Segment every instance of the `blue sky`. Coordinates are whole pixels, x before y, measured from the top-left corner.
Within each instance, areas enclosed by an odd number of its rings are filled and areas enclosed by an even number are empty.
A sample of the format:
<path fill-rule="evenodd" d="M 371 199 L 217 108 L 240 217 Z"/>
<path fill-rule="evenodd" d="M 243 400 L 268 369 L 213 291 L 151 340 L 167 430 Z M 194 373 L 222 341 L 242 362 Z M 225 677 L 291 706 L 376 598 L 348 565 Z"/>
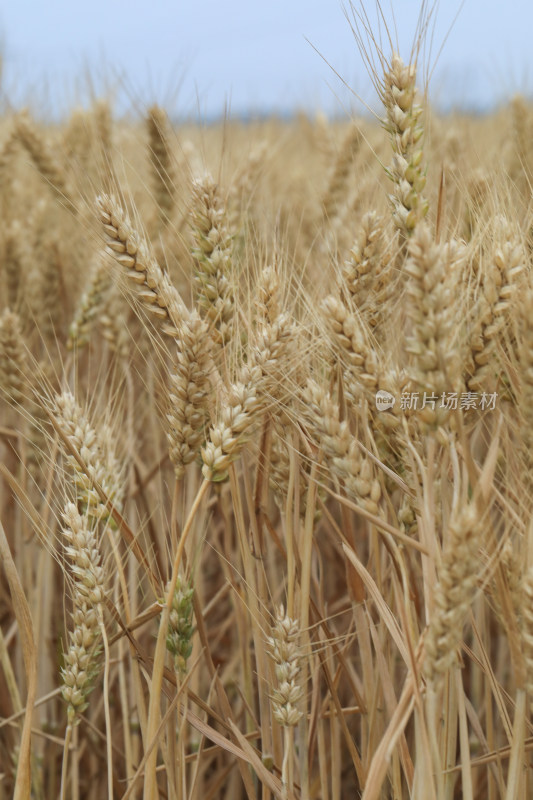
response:
<path fill-rule="evenodd" d="M 340 0 L 153 0 L 149 2 L 137 0 L 46 0 L 5 0 L 0 5 L 0 34 L 3 54 L 5 95 L 12 104 L 40 104 L 42 111 L 64 110 L 89 101 L 92 87 L 97 96 L 111 91 L 120 109 L 143 109 L 152 101 L 162 102 L 174 113 L 216 116 L 229 107 L 235 113 L 323 109 L 330 114 L 359 108 L 355 99 L 335 73 L 370 103 L 374 95 Z M 531 53 L 533 6 L 532 0 L 466 0 L 461 10 L 461 0 L 441 0 L 433 28 L 433 48 L 430 61 L 432 65 L 439 49 L 444 45 L 431 79 L 430 94 L 434 101 L 480 108 L 498 102 L 516 92 L 533 93 L 533 57 Z M 382 0 L 383 11 L 392 29 L 396 20 L 400 53 L 408 56 L 421 0 Z M 375 1 L 363 2 L 375 26 Z"/>

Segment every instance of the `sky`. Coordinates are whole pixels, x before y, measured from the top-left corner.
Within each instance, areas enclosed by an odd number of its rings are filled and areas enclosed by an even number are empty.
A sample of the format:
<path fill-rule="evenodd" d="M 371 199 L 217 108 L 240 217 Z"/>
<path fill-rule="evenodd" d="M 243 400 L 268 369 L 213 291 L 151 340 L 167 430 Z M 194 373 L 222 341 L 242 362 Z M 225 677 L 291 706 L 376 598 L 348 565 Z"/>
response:
<path fill-rule="evenodd" d="M 365 8 L 374 33 L 378 30 L 375 0 L 355 0 L 351 10 L 338 0 L 127 0 L 0 0 L 0 49 L 3 65 L 3 99 L 12 106 L 37 105 L 43 113 L 61 114 L 77 105 L 89 105 L 92 96 L 110 96 L 120 111 L 142 113 L 151 102 L 162 103 L 172 114 L 210 119 L 229 112 L 234 115 L 325 111 L 329 115 L 362 112 L 365 104 L 376 105 L 376 96 L 352 31 L 354 12 Z M 441 0 L 433 15 L 421 60 L 421 76 L 430 74 L 429 95 L 436 106 L 482 110 L 504 101 L 517 92 L 533 96 L 533 2 L 529 0 Z M 409 58 L 422 0 L 381 0 L 384 17 L 400 55 Z M 390 44 L 383 40 L 385 55 L 389 55 Z"/>

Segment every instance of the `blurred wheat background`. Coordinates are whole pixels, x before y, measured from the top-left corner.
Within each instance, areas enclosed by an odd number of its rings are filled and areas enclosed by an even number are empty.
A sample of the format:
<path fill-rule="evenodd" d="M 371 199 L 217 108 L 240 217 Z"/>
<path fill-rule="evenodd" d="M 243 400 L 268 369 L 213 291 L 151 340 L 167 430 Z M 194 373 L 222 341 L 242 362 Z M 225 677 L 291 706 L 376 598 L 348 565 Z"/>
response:
<path fill-rule="evenodd" d="M 533 206 L 533 109 L 525 95 L 515 94 L 488 114 L 439 113 L 426 89 L 432 8 L 423 3 L 411 25 L 414 44 L 403 56 L 358 8 L 344 21 L 372 79 L 376 113 L 270 115 L 244 121 L 230 115 L 210 124 L 175 119 L 163 102 L 137 105 L 136 115 L 121 113 L 110 93 L 58 116 L 4 102 L 0 137 L 0 798 L 232 798 L 524 800 L 532 796 L 533 618 Z M 389 16 L 377 14 L 382 33 L 394 30 Z"/>

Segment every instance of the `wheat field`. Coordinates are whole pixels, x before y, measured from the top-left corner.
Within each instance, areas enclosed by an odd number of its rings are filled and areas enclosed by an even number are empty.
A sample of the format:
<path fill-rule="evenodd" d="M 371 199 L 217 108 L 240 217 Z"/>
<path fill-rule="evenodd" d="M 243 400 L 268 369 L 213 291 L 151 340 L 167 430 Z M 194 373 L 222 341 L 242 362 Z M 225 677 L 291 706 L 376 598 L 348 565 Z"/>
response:
<path fill-rule="evenodd" d="M 6 113 L 0 123 L 0 555 L 0 798 L 288 799 L 523 800 L 532 797 L 533 611 L 533 207 L 533 110 L 521 96 L 487 116 L 438 115 L 417 83 L 416 51 L 411 61 L 387 53 L 374 76 L 379 116 L 328 121 L 325 116 L 176 125 L 159 104 L 145 110 L 143 119 L 120 119 L 106 97 L 52 125 L 30 109 Z"/>

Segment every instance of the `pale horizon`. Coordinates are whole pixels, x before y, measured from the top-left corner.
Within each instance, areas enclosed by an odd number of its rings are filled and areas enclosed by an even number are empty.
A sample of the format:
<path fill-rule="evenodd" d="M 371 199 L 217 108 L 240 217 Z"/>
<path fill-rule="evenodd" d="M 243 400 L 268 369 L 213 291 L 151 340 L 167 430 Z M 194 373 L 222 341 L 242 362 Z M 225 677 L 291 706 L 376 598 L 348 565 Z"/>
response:
<path fill-rule="evenodd" d="M 175 116 L 210 118 L 226 115 L 283 114 L 322 111 L 330 115 L 363 112 L 364 106 L 344 84 L 373 106 L 377 100 L 341 3 L 327 0 L 273 0 L 268 4 L 230 0 L 222 5 L 209 0 L 195 4 L 158 0 L 153 3 L 97 0 L 77 6 L 76 16 L 65 0 L 51 0 L 47 5 L 21 0 L 0 10 L 0 34 L 2 43 L 4 100 L 11 106 L 31 105 L 45 114 L 62 115 L 76 105 L 87 105 L 94 96 L 109 95 L 120 112 L 143 111 L 151 102 L 160 102 Z M 433 25 L 432 51 L 421 63 L 433 65 L 438 51 L 443 47 L 430 81 L 429 94 L 433 105 L 446 111 L 453 107 L 474 111 L 491 109 L 516 94 L 533 95 L 533 58 L 530 45 L 533 9 L 525 0 L 502 3 L 467 0 L 460 11 L 460 0 L 440 4 Z M 419 0 L 406 0 L 382 5 L 391 29 L 396 21 L 400 54 L 408 59 L 420 6 Z M 364 4 L 375 27 L 375 2 Z"/>

